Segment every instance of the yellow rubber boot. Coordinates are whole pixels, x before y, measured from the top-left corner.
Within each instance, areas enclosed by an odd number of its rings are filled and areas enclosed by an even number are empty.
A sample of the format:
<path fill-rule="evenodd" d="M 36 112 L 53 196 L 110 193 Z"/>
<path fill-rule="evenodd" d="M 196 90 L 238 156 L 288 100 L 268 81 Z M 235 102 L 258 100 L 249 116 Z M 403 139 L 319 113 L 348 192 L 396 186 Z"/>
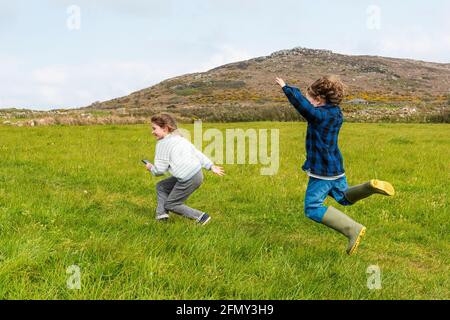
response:
<path fill-rule="evenodd" d="M 321 223 L 337 231 L 347 237 L 349 241 L 346 251 L 348 255 L 352 255 L 356 252 L 359 245 L 363 236 L 364 236 L 366 231 L 366 227 L 356 222 L 346 215 L 340 211 L 335 208 L 330 206 L 327 210 Z"/>
<path fill-rule="evenodd" d="M 352 203 L 355 203 L 360 200 L 368 197 L 374 194 L 379 194 L 387 196 L 393 196 L 395 193 L 394 187 L 388 182 L 373 179 L 363 184 L 355 186 L 350 187 L 345 193 L 346 199 Z"/>

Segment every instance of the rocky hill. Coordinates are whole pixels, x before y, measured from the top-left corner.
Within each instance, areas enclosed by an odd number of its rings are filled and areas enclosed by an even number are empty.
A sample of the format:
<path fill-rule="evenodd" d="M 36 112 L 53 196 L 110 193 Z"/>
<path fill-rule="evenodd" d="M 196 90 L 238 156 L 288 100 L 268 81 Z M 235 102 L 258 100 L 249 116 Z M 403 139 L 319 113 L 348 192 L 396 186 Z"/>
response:
<path fill-rule="evenodd" d="M 92 119 L 101 115 L 122 118 L 142 120 L 157 112 L 171 112 L 180 120 L 189 122 L 198 118 L 209 121 L 295 120 L 299 118 L 295 111 L 290 107 L 282 92 L 273 79 L 277 76 L 284 78 L 286 82 L 304 89 L 320 76 L 328 74 L 338 74 L 347 85 L 346 98 L 342 106 L 348 121 L 429 121 L 448 122 L 450 98 L 450 64 L 443 64 L 420 61 L 372 56 L 352 56 L 334 53 L 330 51 L 299 48 L 289 50 L 282 50 L 267 56 L 225 65 L 202 73 L 188 74 L 166 80 L 154 86 L 133 93 L 127 96 L 103 102 L 96 102 L 89 106 L 73 111 Z"/>

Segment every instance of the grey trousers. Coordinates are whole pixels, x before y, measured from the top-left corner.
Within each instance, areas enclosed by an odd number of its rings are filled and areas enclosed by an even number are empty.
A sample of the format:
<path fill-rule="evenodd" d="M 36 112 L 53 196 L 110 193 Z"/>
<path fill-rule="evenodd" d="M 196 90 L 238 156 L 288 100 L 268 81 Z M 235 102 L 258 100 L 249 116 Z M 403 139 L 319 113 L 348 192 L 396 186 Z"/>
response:
<path fill-rule="evenodd" d="M 191 219 L 198 219 L 205 213 L 189 207 L 183 204 L 187 199 L 195 190 L 199 188 L 203 181 L 203 174 L 201 169 L 191 179 L 182 182 L 177 180 L 175 177 L 170 177 L 157 183 L 156 189 L 157 191 L 157 200 L 156 219 L 163 216 L 167 216 L 169 211 L 179 214 Z"/>

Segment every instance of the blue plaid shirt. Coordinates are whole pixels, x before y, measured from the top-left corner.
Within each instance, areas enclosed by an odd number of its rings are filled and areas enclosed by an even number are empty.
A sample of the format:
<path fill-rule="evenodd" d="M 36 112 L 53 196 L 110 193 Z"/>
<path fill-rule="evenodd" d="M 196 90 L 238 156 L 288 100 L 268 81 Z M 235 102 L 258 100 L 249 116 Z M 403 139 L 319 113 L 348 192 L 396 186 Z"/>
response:
<path fill-rule="evenodd" d="M 343 116 L 339 106 L 327 104 L 325 106 L 315 107 L 304 97 L 298 88 L 292 87 L 286 85 L 283 90 L 290 102 L 301 115 L 307 120 L 308 124 L 306 139 L 306 146 L 307 158 L 302 168 L 305 171 L 309 171 L 313 174 L 327 177 L 338 176 L 344 174 L 343 158 L 338 147 L 338 135 L 343 123 Z"/>

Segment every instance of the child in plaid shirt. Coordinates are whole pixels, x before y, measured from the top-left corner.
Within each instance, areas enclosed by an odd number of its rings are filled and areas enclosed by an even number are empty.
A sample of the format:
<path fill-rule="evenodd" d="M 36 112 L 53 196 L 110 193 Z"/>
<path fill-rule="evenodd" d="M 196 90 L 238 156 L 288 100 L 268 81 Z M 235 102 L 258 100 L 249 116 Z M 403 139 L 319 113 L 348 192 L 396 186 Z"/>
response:
<path fill-rule="evenodd" d="M 390 183 L 377 180 L 371 180 L 363 184 L 355 186 L 349 188 L 346 179 L 342 156 L 338 146 L 338 135 L 343 123 L 343 116 L 339 106 L 344 96 L 344 86 L 337 76 L 327 76 L 321 78 L 312 84 L 307 90 L 306 98 L 299 89 L 289 86 L 280 77 L 275 80 L 281 86 L 289 101 L 308 123 L 306 139 L 306 147 L 307 157 L 302 169 L 309 175 L 309 181 L 305 198 L 305 214 L 308 218 L 332 228 L 347 237 L 349 241 L 347 251 L 349 255 L 354 254 L 365 232 L 366 228 L 332 206 L 328 207 L 322 205 L 328 195 L 344 206 L 353 205 L 358 201 L 377 193 L 389 196 L 394 195 L 394 189 Z"/>

